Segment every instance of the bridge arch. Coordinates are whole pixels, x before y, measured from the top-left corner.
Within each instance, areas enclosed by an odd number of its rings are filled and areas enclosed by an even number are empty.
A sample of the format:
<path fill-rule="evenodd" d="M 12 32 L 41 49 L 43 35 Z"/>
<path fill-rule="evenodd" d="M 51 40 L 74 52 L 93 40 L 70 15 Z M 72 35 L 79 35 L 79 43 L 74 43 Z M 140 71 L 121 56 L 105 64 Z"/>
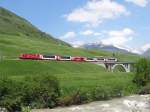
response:
<path fill-rule="evenodd" d="M 126 72 L 130 72 L 130 65 L 128 64 L 114 64 L 111 69 L 113 70 L 111 71 L 114 71 L 116 67 L 121 66 L 125 71 Z"/>
<path fill-rule="evenodd" d="M 118 69 L 122 72 L 127 72 L 127 68 L 122 64 L 115 64 L 112 68 L 113 73 L 116 69 Z"/>

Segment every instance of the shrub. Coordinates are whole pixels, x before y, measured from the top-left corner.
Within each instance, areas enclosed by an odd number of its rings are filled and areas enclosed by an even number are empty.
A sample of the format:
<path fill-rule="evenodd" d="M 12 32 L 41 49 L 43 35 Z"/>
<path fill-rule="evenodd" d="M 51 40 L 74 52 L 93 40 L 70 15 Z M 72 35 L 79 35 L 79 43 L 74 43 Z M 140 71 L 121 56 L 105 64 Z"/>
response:
<path fill-rule="evenodd" d="M 139 92 L 139 94 L 150 94 L 150 83 L 147 84 L 147 85 L 142 88 Z"/>
<path fill-rule="evenodd" d="M 92 94 L 93 95 L 93 99 L 96 100 L 107 100 L 111 98 L 111 95 L 112 91 L 111 93 L 111 88 L 110 88 L 107 86 L 99 86 L 95 88 Z"/>
<path fill-rule="evenodd" d="M 77 90 L 77 91 L 73 93 L 73 94 L 59 99 L 59 105 L 62 106 L 66 106 L 80 104 L 86 103 L 92 100 L 91 95 L 91 94 L 85 91 L 84 92 L 80 90 Z"/>
<path fill-rule="evenodd" d="M 47 75 L 43 76 L 42 74 L 42 76 L 38 76 L 26 77 L 18 81 L 8 78 L 1 78 L 0 81 L 0 107 L 5 108 L 10 112 L 19 111 L 21 111 L 21 107 L 25 107 L 29 106 L 32 108 L 49 108 L 53 107 L 57 105 L 57 98 L 58 98 L 60 94 L 59 89 L 59 85 L 57 79 L 54 77 Z"/>
<path fill-rule="evenodd" d="M 4 77 L 5 78 L 1 78 L 0 83 L 0 107 L 7 108 L 8 111 L 13 112 L 13 110 L 15 110 L 20 111 L 21 109 L 21 100 L 20 89 L 21 89 L 19 84 L 15 81 L 12 81 L 11 79 Z"/>
<path fill-rule="evenodd" d="M 31 112 L 31 108 L 29 107 L 22 107 L 22 112 Z"/>
<path fill-rule="evenodd" d="M 141 86 L 145 86 L 149 81 L 150 83 L 150 59 L 147 59 L 143 58 L 145 59 L 140 59 L 137 63 L 135 67 L 136 67 L 136 74 L 134 80 L 135 83 Z"/>
<path fill-rule="evenodd" d="M 26 106 L 30 105 L 33 108 L 51 108 L 57 105 L 57 99 L 60 95 L 59 86 L 57 79 L 55 77 L 49 76 L 48 75 L 46 76 L 29 77 L 26 77 L 25 82 L 24 80 L 24 84 L 22 88 L 23 88 L 23 92 L 21 93 L 24 93 L 23 96 L 24 99 L 23 99 Z"/>
<path fill-rule="evenodd" d="M 123 88 L 125 88 L 121 85 L 115 85 L 115 86 L 110 89 L 112 89 L 111 94 L 112 99 L 114 97 L 120 97 L 124 96 L 125 92 L 124 90 L 123 92 Z"/>

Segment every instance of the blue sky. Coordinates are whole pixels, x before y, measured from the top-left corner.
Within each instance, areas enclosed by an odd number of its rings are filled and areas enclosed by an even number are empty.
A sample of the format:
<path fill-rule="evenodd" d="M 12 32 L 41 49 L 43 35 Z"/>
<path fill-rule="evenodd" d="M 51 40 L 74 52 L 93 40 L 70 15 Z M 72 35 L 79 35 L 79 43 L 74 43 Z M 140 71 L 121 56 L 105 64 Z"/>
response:
<path fill-rule="evenodd" d="M 149 23 L 150 17 L 150 5 L 149 0 L 0 0 L 0 6 L 6 8 L 19 15 L 23 17 L 29 21 L 43 31 L 47 32 L 55 37 L 63 40 L 70 43 L 74 46 L 77 47 L 83 44 L 88 43 L 101 43 L 109 45 L 112 45 L 130 50 L 134 52 L 142 52 L 149 48 L 150 48 L 150 21 Z"/>

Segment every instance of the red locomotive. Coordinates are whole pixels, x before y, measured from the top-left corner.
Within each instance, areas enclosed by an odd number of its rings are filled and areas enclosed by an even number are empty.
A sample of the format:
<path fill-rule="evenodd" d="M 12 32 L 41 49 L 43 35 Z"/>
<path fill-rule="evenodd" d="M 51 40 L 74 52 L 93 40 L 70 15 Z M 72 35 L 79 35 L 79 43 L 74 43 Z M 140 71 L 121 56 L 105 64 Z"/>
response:
<path fill-rule="evenodd" d="M 19 58 L 22 59 L 33 59 L 38 60 L 43 58 L 43 55 L 39 54 L 21 54 Z"/>

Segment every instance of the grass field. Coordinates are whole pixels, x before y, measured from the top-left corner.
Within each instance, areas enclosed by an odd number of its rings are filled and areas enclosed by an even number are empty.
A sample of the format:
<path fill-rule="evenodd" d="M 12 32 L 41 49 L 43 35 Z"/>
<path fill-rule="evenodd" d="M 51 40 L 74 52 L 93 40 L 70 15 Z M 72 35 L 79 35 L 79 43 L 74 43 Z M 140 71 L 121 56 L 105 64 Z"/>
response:
<path fill-rule="evenodd" d="M 104 86 L 114 88 L 119 86 L 123 89 L 124 93 L 124 94 L 128 95 L 134 93 L 136 89 L 136 87 L 132 82 L 133 77 L 133 73 L 129 73 L 113 72 L 115 73 L 108 72 L 103 68 L 99 66 L 90 63 L 82 62 L 84 63 L 76 62 L 66 62 L 46 61 L 26 61 L 21 60 L 17 61 L 1 61 L 0 64 L 0 75 L 3 76 L 8 76 L 13 78 L 14 79 L 18 80 L 25 76 L 30 76 L 43 75 L 43 76 L 47 74 L 52 75 L 57 77 L 60 82 L 60 86 L 62 91 L 62 96 L 67 96 L 72 94 L 78 90 L 85 91 L 89 91 L 93 88 L 97 87 L 98 86 Z"/>

